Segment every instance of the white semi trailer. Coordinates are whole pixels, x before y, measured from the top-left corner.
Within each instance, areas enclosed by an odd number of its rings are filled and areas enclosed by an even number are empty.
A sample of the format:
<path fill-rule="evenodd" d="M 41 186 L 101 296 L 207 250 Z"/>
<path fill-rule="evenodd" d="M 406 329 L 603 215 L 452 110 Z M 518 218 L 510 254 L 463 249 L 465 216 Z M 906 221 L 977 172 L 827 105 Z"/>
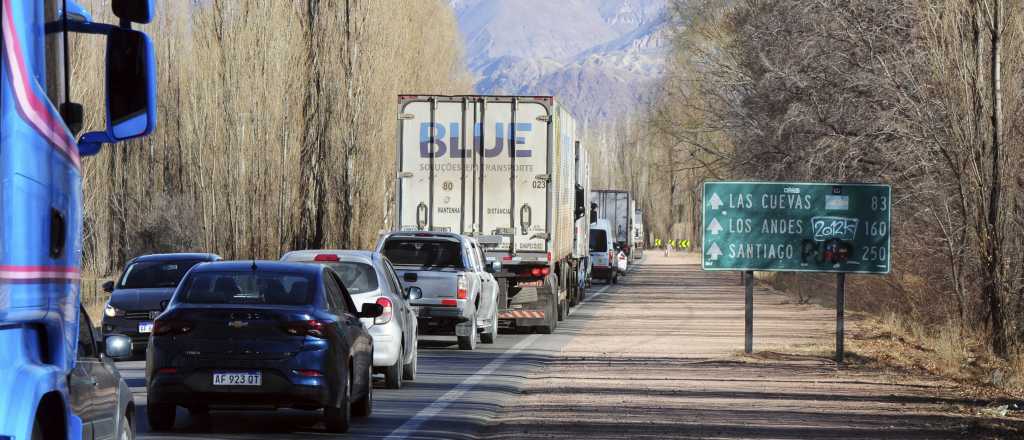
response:
<path fill-rule="evenodd" d="M 501 262 L 502 268 L 495 276 L 500 286 L 499 308 L 502 327 L 529 327 L 541 333 L 551 333 L 568 311 L 569 305 L 580 297 L 580 268 L 589 252 L 578 252 L 575 229 L 586 214 L 586 189 L 580 190 L 574 117 L 552 97 L 404 95 L 399 97 L 395 228 L 399 230 L 449 231 L 477 237 L 487 261 Z"/>

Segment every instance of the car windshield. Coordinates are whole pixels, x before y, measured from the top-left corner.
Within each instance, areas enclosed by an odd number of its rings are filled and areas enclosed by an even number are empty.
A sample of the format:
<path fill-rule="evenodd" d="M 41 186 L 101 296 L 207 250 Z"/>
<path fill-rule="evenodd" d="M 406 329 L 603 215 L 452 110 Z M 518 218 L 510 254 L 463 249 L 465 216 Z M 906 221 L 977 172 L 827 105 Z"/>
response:
<path fill-rule="evenodd" d="M 377 275 L 375 269 L 370 265 L 364 263 L 352 262 L 330 262 L 325 265 L 333 269 L 339 276 L 340 279 L 350 294 L 358 294 L 376 290 L 378 287 Z"/>
<path fill-rule="evenodd" d="M 451 241 L 431 240 L 411 240 L 394 239 L 385 241 L 383 253 L 393 264 L 404 266 L 437 267 L 464 268 L 459 243 Z"/>
<path fill-rule="evenodd" d="M 598 251 L 603 251 L 607 250 L 607 242 L 606 231 L 599 229 L 590 229 L 590 249 Z"/>
<path fill-rule="evenodd" d="M 118 287 L 120 289 L 165 288 L 171 288 L 176 287 L 182 278 L 188 271 L 192 267 L 201 261 L 195 260 L 189 261 L 146 261 L 134 263 L 128 266 L 120 280 Z"/>
<path fill-rule="evenodd" d="M 312 303 L 315 281 L 314 277 L 306 274 L 244 271 L 240 272 L 203 272 L 192 274 L 187 280 L 176 300 L 183 303 L 204 304 L 255 304 L 278 305 L 307 305 Z"/>

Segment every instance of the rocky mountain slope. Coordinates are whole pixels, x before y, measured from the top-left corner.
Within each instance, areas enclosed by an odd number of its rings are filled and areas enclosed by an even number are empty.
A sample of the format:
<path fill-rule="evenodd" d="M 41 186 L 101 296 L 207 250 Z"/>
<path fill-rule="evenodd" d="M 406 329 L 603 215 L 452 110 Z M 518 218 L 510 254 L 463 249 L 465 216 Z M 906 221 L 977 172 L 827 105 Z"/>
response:
<path fill-rule="evenodd" d="M 665 0 L 450 0 L 465 40 L 467 64 L 476 77 L 476 92 L 490 94 L 555 95 L 565 102 L 581 122 L 598 124 L 624 114 L 644 102 L 653 80 L 660 76 L 664 67 L 664 55 L 669 43 L 665 29 Z"/>

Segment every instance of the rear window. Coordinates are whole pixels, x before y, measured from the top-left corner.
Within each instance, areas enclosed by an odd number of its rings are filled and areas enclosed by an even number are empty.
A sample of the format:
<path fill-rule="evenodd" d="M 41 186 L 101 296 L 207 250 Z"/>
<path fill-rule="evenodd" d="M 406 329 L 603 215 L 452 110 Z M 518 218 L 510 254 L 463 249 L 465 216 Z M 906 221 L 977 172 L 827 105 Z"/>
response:
<path fill-rule="evenodd" d="M 383 253 L 394 265 L 444 268 L 464 268 L 461 252 L 461 246 L 458 242 L 433 240 L 387 240 L 384 245 Z"/>
<path fill-rule="evenodd" d="M 350 294 L 358 294 L 376 290 L 378 287 L 377 275 L 375 269 L 370 265 L 364 263 L 352 262 L 315 262 L 317 263 L 324 264 L 331 268 L 338 274 L 340 279 Z"/>
<path fill-rule="evenodd" d="M 203 272 L 191 275 L 186 281 L 177 298 L 178 302 L 198 304 L 256 304 L 279 305 L 307 305 L 312 303 L 316 280 L 311 276 L 302 274 L 246 271 L 242 272 Z"/>
<path fill-rule="evenodd" d="M 163 262 L 153 261 L 139 262 L 129 265 L 122 276 L 118 286 L 119 289 L 164 288 L 175 288 L 189 269 L 201 261 L 195 260 L 193 261 L 183 261 Z"/>
<path fill-rule="evenodd" d="M 590 249 L 600 251 L 605 251 L 608 249 L 606 231 L 601 229 L 590 229 Z"/>

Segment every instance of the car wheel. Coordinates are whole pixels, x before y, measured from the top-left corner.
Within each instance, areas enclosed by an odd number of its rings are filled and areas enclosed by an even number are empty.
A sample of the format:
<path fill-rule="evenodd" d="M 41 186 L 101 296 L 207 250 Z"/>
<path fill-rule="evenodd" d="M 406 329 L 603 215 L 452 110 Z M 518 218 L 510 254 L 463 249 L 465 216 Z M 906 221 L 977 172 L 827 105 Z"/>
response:
<path fill-rule="evenodd" d="M 393 365 L 386 367 L 385 372 L 385 386 L 389 389 L 400 389 L 402 385 L 403 373 L 403 363 L 405 356 L 404 344 L 400 351 L 400 353 Z"/>
<path fill-rule="evenodd" d="M 325 425 L 328 431 L 338 433 L 343 433 L 349 430 L 351 418 L 351 389 L 352 385 L 351 376 L 351 371 L 346 376 L 344 388 L 341 392 L 341 401 L 338 407 L 325 407 L 324 410 Z"/>
<path fill-rule="evenodd" d="M 372 371 L 372 362 L 366 371 L 366 387 L 367 387 L 365 396 L 361 399 L 353 403 L 352 410 L 354 416 L 361 417 L 368 417 L 372 414 L 373 400 Z M 395 364 L 400 365 L 400 361 Z"/>
<path fill-rule="evenodd" d="M 416 378 L 416 374 L 418 366 L 418 347 L 414 347 L 412 358 L 409 363 L 404 365 L 403 370 L 403 380 L 414 381 Z"/>
<path fill-rule="evenodd" d="M 483 343 L 492 344 L 495 342 L 498 332 L 498 316 L 496 310 L 493 315 L 487 332 L 481 334 L 481 340 Z"/>
<path fill-rule="evenodd" d="M 121 431 L 118 440 L 133 440 L 136 438 L 135 431 L 134 427 L 129 419 L 125 413 L 121 418 Z"/>
<path fill-rule="evenodd" d="M 147 417 L 151 428 L 155 431 L 164 431 L 172 429 L 175 421 L 176 411 L 176 406 L 172 404 L 161 403 L 157 402 L 149 402 L 147 405 Z"/>
<path fill-rule="evenodd" d="M 469 319 L 471 331 L 470 335 L 457 337 L 459 349 L 464 350 L 475 350 L 476 347 L 478 331 L 477 326 L 477 318 L 475 312 Z"/>

